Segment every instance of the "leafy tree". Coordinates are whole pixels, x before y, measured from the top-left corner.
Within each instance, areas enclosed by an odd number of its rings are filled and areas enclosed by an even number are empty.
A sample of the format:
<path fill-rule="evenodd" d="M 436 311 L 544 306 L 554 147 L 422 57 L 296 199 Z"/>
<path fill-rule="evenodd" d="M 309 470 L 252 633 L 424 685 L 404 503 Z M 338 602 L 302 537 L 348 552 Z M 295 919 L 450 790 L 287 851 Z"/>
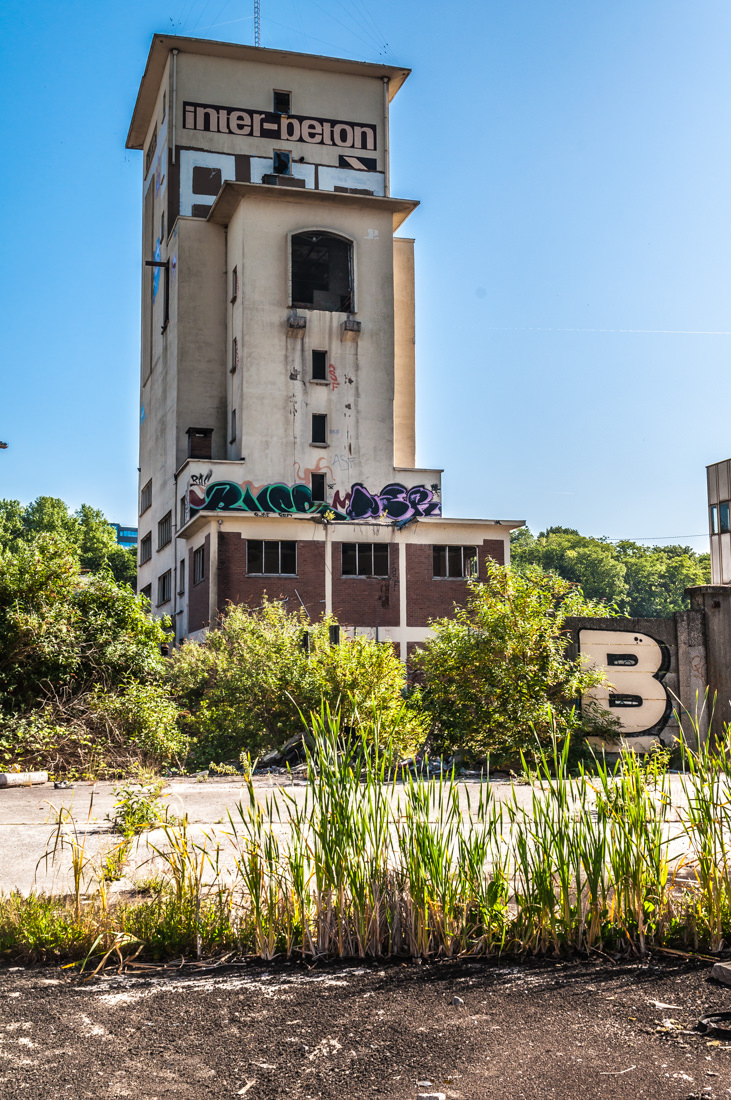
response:
<path fill-rule="evenodd" d="M 613 545 L 604 539 L 588 538 L 571 529 L 552 527 L 534 537 L 528 529 L 520 529 L 511 536 L 511 556 L 514 567 L 519 570 L 536 565 L 580 585 L 587 598 L 604 602 L 622 614 L 640 617 L 666 617 L 689 605 L 684 595 L 686 587 L 710 582 L 710 560 L 708 554 L 696 554 L 690 547 L 674 546 L 645 546 L 626 540 Z"/>
<path fill-rule="evenodd" d="M 433 635 L 413 659 L 422 676 L 421 702 L 433 720 L 440 749 L 462 748 L 474 755 L 516 760 L 521 750 L 531 753 L 536 737 L 546 745 L 554 728 L 566 736 L 588 726 L 588 717 L 579 713 L 574 703 L 588 689 L 603 680 L 603 673 L 587 670 L 580 660 L 568 657 L 565 619 L 570 616 L 606 614 L 606 608 L 586 600 L 579 589 L 564 579 L 531 566 L 519 572 L 494 564 L 489 565 L 487 582 L 471 584 L 467 606 L 455 610 L 454 617 L 432 621 Z"/>
<path fill-rule="evenodd" d="M 232 605 L 221 618 L 218 629 L 209 632 L 202 643 L 187 643 L 174 652 L 168 666 L 168 679 L 172 692 L 186 713 L 185 726 L 193 741 L 193 751 L 199 764 L 235 759 L 242 750 L 254 754 L 280 745 L 303 729 L 302 717 L 320 709 L 323 700 L 341 708 L 345 725 L 352 724 L 357 713 L 366 722 L 375 714 L 384 733 L 394 735 L 399 749 L 411 749 L 415 740 L 424 739 L 424 720 L 403 705 L 404 669 L 392 647 L 359 637 L 331 647 L 328 634 L 332 619 L 311 624 L 304 611 L 288 612 L 278 603 L 266 602 L 259 611 Z"/>

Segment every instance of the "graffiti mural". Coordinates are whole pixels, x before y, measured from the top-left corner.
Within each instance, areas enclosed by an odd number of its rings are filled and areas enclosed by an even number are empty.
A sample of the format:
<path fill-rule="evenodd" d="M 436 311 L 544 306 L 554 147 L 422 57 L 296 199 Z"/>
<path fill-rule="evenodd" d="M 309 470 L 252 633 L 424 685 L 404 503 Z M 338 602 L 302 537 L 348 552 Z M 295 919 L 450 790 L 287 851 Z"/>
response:
<path fill-rule="evenodd" d="M 647 634 L 609 629 L 580 629 L 579 634 L 579 649 L 592 667 L 600 667 L 605 671 L 609 682 L 594 688 L 588 695 L 603 708 L 607 709 L 619 720 L 623 736 L 633 738 L 643 734 L 659 734 L 667 723 L 672 711 L 670 696 L 662 682 L 670 666 L 670 654 L 667 646 Z"/>
<path fill-rule="evenodd" d="M 191 485 L 188 492 L 191 516 L 203 511 L 222 511 L 260 513 L 319 515 L 328 520 L 354 521 L 385 519 L 398 520 L 441 515 L 441 505 L 434 491 L 422 485 L 410 487 L 397 483 L 388 484 L 377 494 L 371 493 L 363 484 L 355 483 L 347 494 L 335 493 L 332 503 L 313 501 L 310 486 L 302 484 L 291 485 L 276 483 L 258 487 L 249 483 L 239 484 L 228 481 L 216 481 L 207 485 L 201 484 Z"/>

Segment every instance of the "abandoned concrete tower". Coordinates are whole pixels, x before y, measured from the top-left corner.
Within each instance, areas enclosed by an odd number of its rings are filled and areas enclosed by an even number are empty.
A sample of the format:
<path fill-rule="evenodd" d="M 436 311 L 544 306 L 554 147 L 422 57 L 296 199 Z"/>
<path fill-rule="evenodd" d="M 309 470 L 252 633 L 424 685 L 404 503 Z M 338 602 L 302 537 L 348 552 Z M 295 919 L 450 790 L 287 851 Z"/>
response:
<path fill-rule="evenodd" d="M 144 151 L 141 385 L 140 389 L 139 584 L 158 613 L 173 615 L 178 641 L 204 630 L 229 601 L 258 606 L 264 595 L 306 608 L 312 619 L 332 611 L 343 626 L 396 644 L 402 657 L 428 634 L 428 621 L 464 599 L 469 576 L 484 576 L 488 558 L 507 561 L 512 521 L 446 519 L 442 515 L 440 470 L 415 469 L 415 375 L 413 240 L 394 236 L 418 203 L 390 196 L 389 183 L 389 104 L 409 74 L 406 69 L 187 38 L 155 36 L 133 114 L 127 146 Z"/>

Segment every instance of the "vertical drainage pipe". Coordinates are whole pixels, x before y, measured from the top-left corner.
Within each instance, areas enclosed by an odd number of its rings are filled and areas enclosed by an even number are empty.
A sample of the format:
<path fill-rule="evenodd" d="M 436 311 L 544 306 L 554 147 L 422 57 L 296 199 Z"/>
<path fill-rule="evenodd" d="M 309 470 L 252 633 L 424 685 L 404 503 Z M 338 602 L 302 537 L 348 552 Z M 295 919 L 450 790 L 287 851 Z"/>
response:
<path fill-rule="evenodd" d="M 390 194 L 390 177 L 389 154 L 389 77 L 383 76 L 383 90 L 384 94 L 383 99 L 384 129 L 384 188 L 386 197 Z"/>

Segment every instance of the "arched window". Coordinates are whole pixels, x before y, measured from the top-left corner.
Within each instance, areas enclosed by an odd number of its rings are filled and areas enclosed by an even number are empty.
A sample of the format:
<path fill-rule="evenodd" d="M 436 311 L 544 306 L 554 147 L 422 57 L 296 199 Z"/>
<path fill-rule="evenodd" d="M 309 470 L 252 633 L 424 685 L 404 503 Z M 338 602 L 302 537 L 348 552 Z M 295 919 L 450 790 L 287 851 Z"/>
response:
<path fill-rule="evenodd" d="M 353 309 L 352 243 L 344 238 L 319 231 L 310 231 L 292 236 L 292 306 L 298 308 L 350 313 Z"/>

